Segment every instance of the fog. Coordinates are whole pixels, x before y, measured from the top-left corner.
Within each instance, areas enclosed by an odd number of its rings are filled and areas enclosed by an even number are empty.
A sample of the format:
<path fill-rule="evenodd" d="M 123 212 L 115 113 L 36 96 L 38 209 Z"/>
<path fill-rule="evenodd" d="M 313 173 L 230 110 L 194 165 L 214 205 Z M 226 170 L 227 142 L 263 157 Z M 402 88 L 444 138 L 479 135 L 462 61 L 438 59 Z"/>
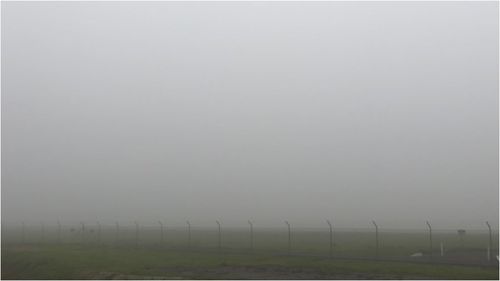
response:
<path fill-rule="evenodd" d="M 249 218 L 258 225 L 281 226 L 286 219 L 295 226 L 323 226 L 328 218 L 338 227 L 370 227 L 373 219 L 382 227 L 424 228 L 427 219 L 437 227 L 484 228 L 486 219 L 498 228 L 499 195 L 498 136 L 498 2 L 312 2 L 214 2 L 2 2 L 2 208 L 2 222 L 100 221 L 104 223 L 165 220 L 169 224 L 182 224 L 188 219 L 197 225 L 215 225 L 216 218 L 225 226 L 245 226 Z"/>

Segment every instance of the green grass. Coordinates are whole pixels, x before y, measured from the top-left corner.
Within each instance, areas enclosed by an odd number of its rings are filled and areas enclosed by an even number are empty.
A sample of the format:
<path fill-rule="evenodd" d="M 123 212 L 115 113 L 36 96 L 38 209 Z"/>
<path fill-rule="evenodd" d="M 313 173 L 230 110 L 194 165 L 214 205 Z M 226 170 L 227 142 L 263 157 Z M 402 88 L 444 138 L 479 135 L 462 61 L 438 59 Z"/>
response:
<path fill-rule="evenodd" d="M 347 276 L 359 276 L 356 278 L 392 278 L 396 279 L 407 278 L 458 279 L 498 279 L 498 269 L 463 266 L 416 264 L 396 262 L 354 261 L 332 260 L 323 258 L 305 257 L 294 257 L 276 256 L 262 253 L 256 254 L 221 254 L 200 251 L 194 252 L 175 250 L 169 250 L 151 247 L 135 249 L 131 247 L 125 248 L 88 246 L 65 244 L 67 245 L 33 245 L 27 246 L 3 245 L 2 250 L 2 279 L 78 279 L 99 278 L 97 274 L 104 272 L 110 272 L 136 276 L 157 276 L 175 278 L 198 279 L 246 279 L 245 273 L 231 272 L 221 273 L 213 270 L 221 267 L 240 268 L 251 267 L 255 269 L 262 268 L 279 269 L 280 272 L 290 272 L 291 274 L 303 272 L 314 272 L 320 276 L 337 276 L 343 279 Z"/>
<path fill-rule="evenodd" d="M 158 228 L 144 227 L 139 231 L 139 246 L 136 250 L 135 229 L 122 227 L 117 238 L 114 227 L 103 227 L 100 240 L 96 232 L 87 231 L 84 235 L 68 227 L 61 231 L 61 244 L 57 243 L 57 229 L 46 227 L 43 237 L 39 228 L 33 227 L 25 230 L 25 243 L 21 243 L 20 229 L 2 229 L 2 279 L 106 279 L 102 273 L 123 274 L 120 278 L 163 277 L 197 279 L 322 279 L 366 279 L 377 278 L 392 279 L 415 278 L 448 279 L 498 279 L 498 267 L 460 266 L 398 262 L 328 259 L 329 247 L 329 233 L 323 230 L 294 229 L 292 235 L 292 253 L 319 256 L 277 256 L 287 252 L 287 229 L 254 229 L 254 250 L 249 252 L 249 232 L 245 229 L 222 229 L 222 253 L 217 253 L 217 229 L 193 228 L 191 250 L 187 249 L 186 228 L 167 228 L 162 245 Z M 444 243 L 447 258 L 459 253 L 459 261 L 477 264 L 486 264 L 486 246 L 489 240 L 487 233 L 468 232 L 462 246 L 456 232 L 435 232 L 434 237 L 434 255 L 439 258 L 439 243 Z M 380 231 L 380 258 L 405 258 L 416 252 L 429 253 L 428 235 L 425 231 L 400 233 Z M 336 231 L 334 255 L 345 257 L 375 257 L 375 239 L 373 231 Z M 494 240 L 494 254 L 497 254 L 498 241 Z"/>

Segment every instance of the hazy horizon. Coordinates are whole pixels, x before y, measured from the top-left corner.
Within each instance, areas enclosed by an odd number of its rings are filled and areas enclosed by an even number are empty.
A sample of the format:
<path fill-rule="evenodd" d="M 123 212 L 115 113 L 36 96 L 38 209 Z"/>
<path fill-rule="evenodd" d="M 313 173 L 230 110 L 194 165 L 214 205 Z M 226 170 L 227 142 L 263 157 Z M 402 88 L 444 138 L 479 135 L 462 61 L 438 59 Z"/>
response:
<path fill-rule="evenodd" d="M 499 194 L 498 137 L 498 2 L 216 2 L 2 2 L 2 222 L 106 221 L 165 221 L 179 225 L 187 219 L 198 225 L 211 225 L 218 219 L 225 225 L 242 226 L 250 219 L 263 226 L 279 226 L 286 219 L 295 226 L 321 227 L 327 218 L 340 227 L 371 227 L 371 219 L 388 228 L 425 228 L 426 219 L 438 228 L 483 228 L 486 220 L 498 229 Z"/>

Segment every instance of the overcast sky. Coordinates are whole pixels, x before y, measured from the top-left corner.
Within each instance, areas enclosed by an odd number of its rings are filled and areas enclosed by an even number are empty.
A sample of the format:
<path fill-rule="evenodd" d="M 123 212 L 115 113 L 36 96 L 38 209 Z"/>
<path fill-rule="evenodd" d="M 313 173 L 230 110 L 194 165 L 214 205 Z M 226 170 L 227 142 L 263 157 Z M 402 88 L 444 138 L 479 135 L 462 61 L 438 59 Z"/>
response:
<path fill-rule="evenodd" d="M 369 227 L 373 218 L 383 227 L 424 228 L 426 219 L 438 227 L 484 227 L 484 220 L 491 220 L 497 228 L 499 200 L 498 163 L 498 2 L 399 3 L 395 2 L 238 3 L 108 2 L 2 2 L 2 221 L 46 222 L 100 220 L 104 222 L 140 220 L 153 223 L 159 219 L 178 224 L 189 218 L 193 223 L 211 225 L 218 218 L 224 225 L 245 225 L 250 218 L 258 225 L 279 225 L 286 219 L 297 226 L 322 226 L 328 217 L 339 227 Z"/>

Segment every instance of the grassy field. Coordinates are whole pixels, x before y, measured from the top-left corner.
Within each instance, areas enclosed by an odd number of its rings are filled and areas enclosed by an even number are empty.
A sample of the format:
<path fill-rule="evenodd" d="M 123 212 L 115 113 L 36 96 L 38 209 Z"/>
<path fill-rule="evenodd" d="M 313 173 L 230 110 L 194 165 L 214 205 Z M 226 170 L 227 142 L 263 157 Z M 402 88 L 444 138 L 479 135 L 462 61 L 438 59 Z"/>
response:
<path fill-rule="evenodd" d="M 164 232 L 163 243 L 159 229 L 143 227 L 137 233 L 133 227 L 121 227 L 118 232 L 113 227 L 103 227 L 100 232 L 95 228 L 88 228 L 83 232 L 75 228 L 65 228 L 58 232 L 57 228 L 25 228 L 24 233 L 18 229 L 2 230 L 2 279 L 499 279 L 497 260 L 488 262 L 486 252 L 488 234 L 469 232 L 462 241 L 454 232 L 436 232 L 433 236 L 433 251 L 430 257 L 428 234 L 424 232 L 379 232 L 379 259 L 375 256 L 375 237 L 372 231 L 336 231 L 334 237 L 333 258 L 329 257 L 329 231 L 313 229 L 294 230 L 292 234 L 292 250 L 288 253 L 288 236 L 286 231 L 271 229 L 254 231 L 254 248 L 250 250 L 250 235 L 243 229 L 224 229 L 221 238 L 221 249 L 218 248 L 218 233 L 216 229 L 193 228 L 190 248 L 185 228 L 169 228 Z M 497 236 L 495 236 L 493 255 L 497 254 Z M 410 254 L 421 252 L 423 257 L 411 258 Z M 440 252 L 441 242 L 445 246 L 444 257 Z"/>
<path fill-rule="evenodd" d="M 498 268 L 423 264 L 417 264 L 397 262 L 369 261 L 351 261 L 314 257 L 292 257 L 261 254 L 239 254 L 206 252 L 200 251 L 193 252 L 155 248 L 137 248 L 139 249 L 73 245 L 13 245 L 2 248 L 2 279 L 197 279 L 498 279 Z"/>

